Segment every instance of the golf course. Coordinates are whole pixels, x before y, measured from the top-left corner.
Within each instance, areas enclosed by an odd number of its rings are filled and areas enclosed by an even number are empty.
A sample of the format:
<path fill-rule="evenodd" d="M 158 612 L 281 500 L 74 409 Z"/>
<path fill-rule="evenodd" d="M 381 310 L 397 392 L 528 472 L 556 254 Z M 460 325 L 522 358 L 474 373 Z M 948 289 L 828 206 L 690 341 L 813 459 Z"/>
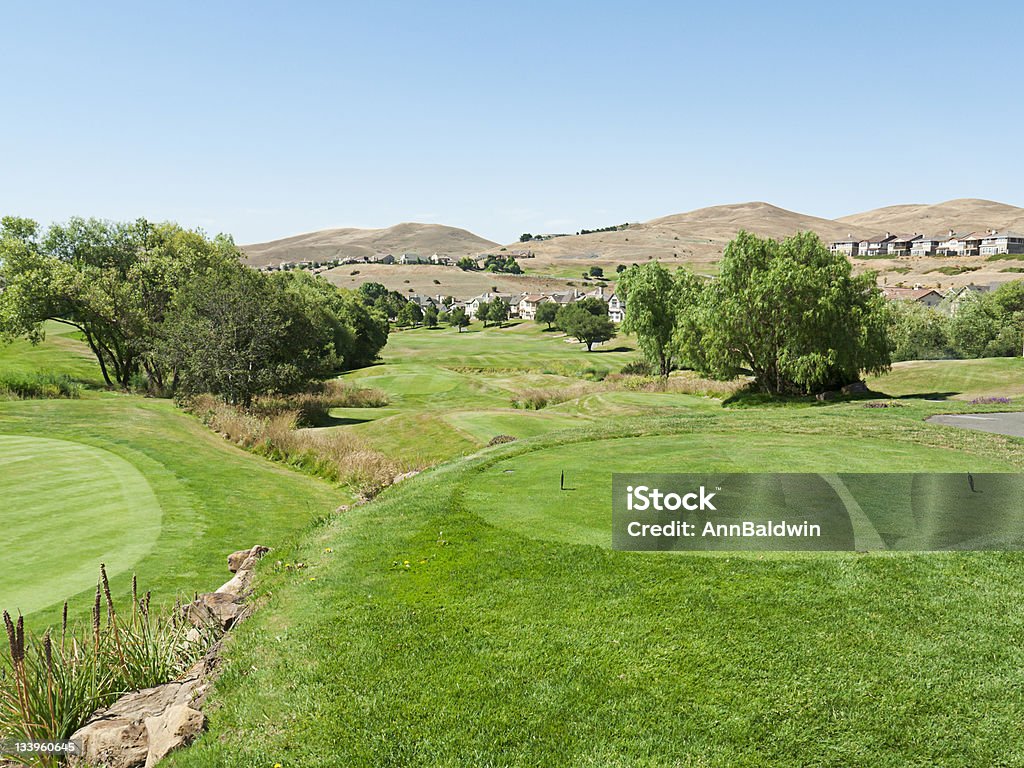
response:
<path fill-rule="evenodd" d="M 350 490 L 242 450 L 166 400 L 104 391 L 74 334 L 53 333 L 37 348 L 20 343 L 0 349 L 0 371 L 65 373 L 84 384 L 79 399 L 0 401 L 0 517 L 8 544 L 0 564 L 0 602 L 38 628 L 54 623 L 66 598 L 77 616 L 87 615 L 98 562 L 107 562 L 115 593 L 127 594 L 132 572 L 164 602 L 223 582 L 225 553 L 259 543 L 274 548 L 258 572 L 259 612 L 231 634 L 204 737 L 166 760 L 172 766 L 460 766 L 1009 765 L 1024 762 L 1018 731 L 1024 704 L 1014 693 L 1024 684 L 1024 612 L 1019 599 L 1024 556 L 1016 552 L 639 553 L 611 550 L 611 474 L 617 472 L 1020 473 L 1024 468 L 1024 440 L 925 422 L 930 415 L 1018 409 L 1024 361 L 1004 359 L 902 365 L 870 383 L 877 399 L 751 405 L 684 372 L 662 389 L 631 389 L 613 375 L 639 355 L 627 336 L 594 353 L 532 322 L 467 331 L 415 329 L 392 333 L 380 363 L 345 374 L 343 380 L 386 392 L 388 403 L 378 408 L 334 408 L 318 432 L 347 431 L 422 471 L 361 504 Z M 974 397 L 1011 396 L 1011 405 L 971 404 Z"/>

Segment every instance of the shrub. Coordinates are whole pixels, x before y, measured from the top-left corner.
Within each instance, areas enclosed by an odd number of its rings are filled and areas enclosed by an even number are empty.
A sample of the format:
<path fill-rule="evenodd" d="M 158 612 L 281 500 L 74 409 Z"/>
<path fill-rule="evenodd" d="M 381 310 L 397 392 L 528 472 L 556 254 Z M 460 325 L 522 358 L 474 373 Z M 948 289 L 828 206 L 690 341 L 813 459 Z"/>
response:
<path fill-rule="evenodd" d="M 212 627 L 194 632 L 179 603 L 167 612 L 157 614 L 151 610 L 149 593 L 140 598 L 133 576 L 131 613 L 122 619 L 112 599 L 105 569 L 101 564 L 90 624 L 84 627 L 68 627 L 66 602 L 58 639 L 48 628 L 39 638 L 26 633 L 21 615 L 14 621 L 6 610 L 2 613 L 7 635 L 7 650 L 0 655 L 0 737 L 14 737 L 29 740 L 60 740 L 69 738 L 96 709 L 107 706 L 124 693 L 165 683 L 181 675 L 208 650 L 218 636 Z M 50 758 L 41 758 L 39 764 L 46 765 Z M 104 599 L 106 618 L 102 616 Z"/>
<path fill-rule="evenodd" d="M 488 442 L 487 446 L 492 446 L 514 442 L 518 439 L 514 436 L 501 434 L 494 437 Z"/>
<path fill-rule="evenodd" d="M 76 399 L 80 396 L 81 385 L 68 376 L 49 373 L 29 373 L 23 374 L 8 372 L 0 374 L 0 399 L 55 399 L 59 398 Z"/>
<path fill-rule="evenodd" d="M 643 359 L 639 359 L 630 362 L 623 366 L 620 372 L 625 375 L 631 375 L 648 376 L 652 375 L 653 371 L 651 364 L 647 361 Z"/>
<path fill-rule="evenodd" d="M 970 400 L 971 404 L 977 405 L 988 404 L 993 404 L 1008 405 L 1011 403 L 1011 399 L 1007 397 L 997 396 L 983 396 Z"/>

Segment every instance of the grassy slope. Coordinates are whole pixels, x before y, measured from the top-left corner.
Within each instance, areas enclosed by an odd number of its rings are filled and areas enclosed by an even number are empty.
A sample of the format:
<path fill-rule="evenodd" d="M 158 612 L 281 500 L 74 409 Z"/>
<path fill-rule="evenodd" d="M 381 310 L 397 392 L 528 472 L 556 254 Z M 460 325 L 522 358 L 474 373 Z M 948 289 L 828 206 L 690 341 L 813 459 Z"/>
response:
<path fill-rule="evenodd" d="M 507 518 L 536 507 L 535 488 L 512 488 L 497 499 L 475 497 L 498 461 L 531 461 L 533 449 L 557 448 L 559 438 L 490 449 L 479 457 L 433 470 L 322 527 L 294 556 L 310 565 L 299 574 L 263 572 L 268 604 L 235 638 L 210 734 L 170 763 L 179 766 L 282 764 L 286 766 L 523 765 L 597 766 L 732 765 L 1014 765 L 1024 759 L 1017 733 L 1024 706 L 1013 692 L 1024 686 L 1024 612 L 1017 597 L 1024 558 L 1020 553 L 756 555 L 685 556 L 612 552 L 598 546 L 539 540 L 508 530 Z M 772 409 L 730 419 L 724 458 L 777 469 L 949 468 L 955 451 L 989 467 L 1024 468 L 1024 442 L 964 434 L 920 424 L 918 409 L 874 414 L 851 404 L 819 409 Z M 672 432 L 680 445 L 696 445 L 682 466 L 700 466 L 724 425 L 714 416 L 699 414 L 633 422 L 622 434 L 650 432 L 653 450 Z M 576 461 L 609 472 L 612 468 L 590 443 L 577 446 Z"/>
<path fill-rule="evenodd" d="M 16 585 L 24 585 L 21 559 L 13 557 L 0 558 L 0 593 L 26 608 L 54 604 L 29 617 L 34 624 L 54 620 L 59 601 L 72 596 L 75 612 L 85 614 L 92 603 L 87 588 L 103 558 L 122 573 L 112 581 L 116 591 L 127 593 L 131 568 L 140 574 L 140 585 L 162 599 L 218 587 L 228 576 L 223 559 L 228 552 L 257 543 L 276 545 L 298 536 L 314 519 L 331 513 L 338 504 L 351 500 L 347 493 L 232 447 L 168 402 L 92 391 L 80 400 L 0 402 L 0 435 L 31 436 L 65 441 L 67 466 L 54 464 L 56 456 L 43 457 L 35 467 L 19 467 L 19 476 L 12 478 L 19 494 L 26 488 L 46 494 L 66 494 L 69 504 L 59 506 L 60 521 L 47 521 L 41 530 L 39 520 L 18 513 L 39 508 L 35 499 L 20 498 L 3 512 L 5 522 L 13 509 L 20 524 L 13 537 L 44 533 L 46 537 L 18 553 L 40 552 L 30 568 L 61 586 L 47 601 L 37 593 L 30 599 L 17 596 Z M 74 339 L 53 337 L 36 349 L 17 344 L 0 349 L 0 369 L 65 371 L 70 351 L 70 370 L 87 381 L 95 379 L 95 365 L 90 366 Z M 121 476 L 132 496 L 129 504 L 119 499 L 111 506 L 109 487 L 91 488 L 84 482 L 96 472 L 95 456 L 126 469 Z M 134 527 L 148 503 L 146 486 L 159 502 L 160 527 Z M 121 528 L 125 536 L 112 536 L 108 546 L 97 548 L 89 536 L 97 530 Z M 53 479 L 54 466 L 67 471 L 51 492 L 41 485 Z M 62 497 L 52 495 L 44 503 L 51 506 Z"/>
<path fill-rule="evenodd" d="M 1024 394 L 1024 358 L 990 358 L 974 360 L 916 361 L 895 364 L 891 373 L 868 382 L 872 388 L 897 396 L 920 394 L 970 400 L 979 396 L 995 396 L 1018 397 Z"/>

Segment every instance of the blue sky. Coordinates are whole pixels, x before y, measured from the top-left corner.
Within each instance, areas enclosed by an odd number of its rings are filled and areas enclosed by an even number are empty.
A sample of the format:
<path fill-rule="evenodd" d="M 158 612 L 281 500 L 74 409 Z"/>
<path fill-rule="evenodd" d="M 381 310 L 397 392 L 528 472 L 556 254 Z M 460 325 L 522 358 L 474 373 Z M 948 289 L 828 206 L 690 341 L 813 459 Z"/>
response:
<path fill-rule="evenodd" d="M 801 212 L 831 217 L 896 203 L 982 197 L 1024 206 L 1024 86 L 1020 48 L 1024 11 L 1018 3 L 632 2 L 378 2 L 369 3 L 57 3 L 6 4 L 0 12 L 0 66 L 6 75 L 0 105 L 0 211 L 51 221 L 74 215 L 175 220 L 252 242 L 333 226 L 385 226 L 407 220 L 447 223 L 505 242 L 525 231 L 565 231 L 647 219 L 709 205 L 762 199 Z"/>

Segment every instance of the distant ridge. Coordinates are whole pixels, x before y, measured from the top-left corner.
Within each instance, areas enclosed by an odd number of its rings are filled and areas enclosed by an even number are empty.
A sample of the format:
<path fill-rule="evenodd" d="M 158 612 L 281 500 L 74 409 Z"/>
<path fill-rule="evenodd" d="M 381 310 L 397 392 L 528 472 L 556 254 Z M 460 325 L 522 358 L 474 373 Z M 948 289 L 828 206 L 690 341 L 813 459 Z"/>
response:
<path fill-rule="evenodd" d="M 289 261 L 320 261 L 350 258 L 358 259 L 389 253 L 398 256 L 406 252 L 426 257 L 436 253 L 454 258 L 459 258 L 497 247 L 498 244 L 480 237 L 464 229 L 442 225 L 407 222 L 383 229 L 337 228 L 311 232 L 268 242 L 241 246 L 249 264 L 258 267 Z"/>
<path fill-rule="evenodd" d="M 952 200 L 932 205 L 916 204 L 891 206 L 838 218 L 837 222 L 859 229 L 867 229 L 873 232 L 916 233 L 932 236 L 945 233 L 949 228 L 962 232 L 992 229 L 1021 231 L 1024 227 L 1024 208 L 988 200 L 967 198 Z"/>

